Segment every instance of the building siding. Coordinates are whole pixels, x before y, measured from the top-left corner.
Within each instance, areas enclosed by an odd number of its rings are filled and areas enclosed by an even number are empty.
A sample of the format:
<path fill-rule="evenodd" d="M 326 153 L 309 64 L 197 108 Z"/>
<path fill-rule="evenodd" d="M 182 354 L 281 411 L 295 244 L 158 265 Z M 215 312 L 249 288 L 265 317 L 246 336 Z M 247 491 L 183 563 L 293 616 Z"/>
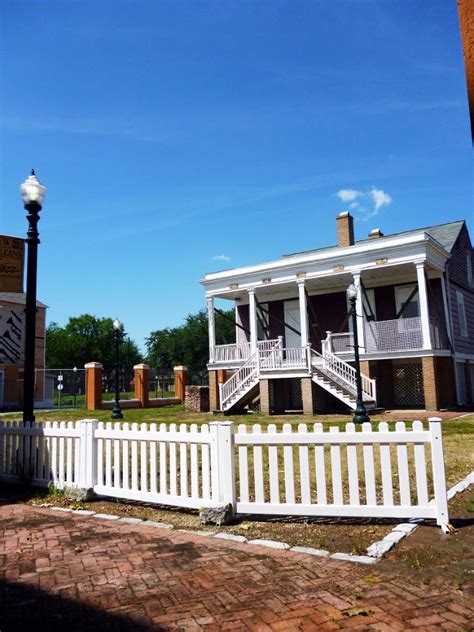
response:
<path fill-rule="evenodd" d="M 452 320 L 454 348 L 457 353 L 468 354 L 474 354 L 474 288 L 468 285 L 468 281 L 467 260 L 466 253 L 471 252 L 471 258 L 472 278 L 474 278 L 474 255 L 466 225 L 464 225 L 456 241 L 452 251 L 452 255 L 448 265 L 449 275 L 449 298 Z M 461 330 L 456 291 L 462 292 L 464 299 L 465 310 L 468 333 L 467 337 L 461 335 Z"/>

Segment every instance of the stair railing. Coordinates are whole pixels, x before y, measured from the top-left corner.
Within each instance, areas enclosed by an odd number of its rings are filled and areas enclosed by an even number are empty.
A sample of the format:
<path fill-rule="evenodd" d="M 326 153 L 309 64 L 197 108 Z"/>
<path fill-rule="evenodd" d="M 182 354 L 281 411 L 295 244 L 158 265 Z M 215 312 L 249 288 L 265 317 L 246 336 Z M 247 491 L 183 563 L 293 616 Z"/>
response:
<path fill-rule="evenodd" d="M 244 388 L 258 376 L 259 372 L 259 352 L 257 349 L 244 363 L 225 383 L 221 385 L 220 391 L 221 401 L 221 409 L 224 410 L 226 404 L 238 390 Z"/>
<path fill-rule="evenodd" d="M 355 368 L 334 354 L 330 352 L 326 346 L 322 354 L 312 350 L 313 357 L 320 359 L 322 357 L 322 363 L 318 362 L 319 368 L 330 378 L 334 375 L 352 394 L 357 395 L 357 380 Z M 368 377 L 361 373 L 361 378 L 363 395 L 366 399 L 370 399 L 376 401 L 376 380 Z"/>

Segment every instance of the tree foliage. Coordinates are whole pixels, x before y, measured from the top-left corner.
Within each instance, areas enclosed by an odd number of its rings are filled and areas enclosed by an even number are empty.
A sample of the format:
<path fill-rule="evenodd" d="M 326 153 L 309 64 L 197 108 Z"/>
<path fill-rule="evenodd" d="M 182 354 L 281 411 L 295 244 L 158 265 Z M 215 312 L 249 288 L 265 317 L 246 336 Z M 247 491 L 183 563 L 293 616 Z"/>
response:
<path fill-rule="evenodd" d="M 170 372 L 175 365 L 182 364 L 186 365 L 192 373 L 201 373 L 206 371 L 206 366 L 209 359 L 208 326 L 207 312 L 203 309 L 196 313 L 187 316 L 183 325 L 173 328 L 166 328 L 152 332 L 146 340 L 147 354 L 147 360 L 151 367 L 163 372 Z M 216 312 L 215 318 L 216 322 L 216 344 L 229 344 L 235 342 L 234 310 L 225 311 L 227 318 Z"/>
<path fill-rule="evenodd" d="M 84 314 L 77 317 L 71 317 L 65 326 L 61 327 L 55 322 L 50 323 L 46 330 L 46 367 L 50 369 L 69 368 L 83 368 L 86 362 L 97 361 L 103 364 L 105 377 L 110 376 L 113 371 L 115 362 L 115 348 L 113 322 L 113 318 L 98 318 L 89 314 Z M 128 369 L 141 360 L 141 355 L 136 344 L 125 336 L 121 343 L 120 354 L 121 364 Z"/>

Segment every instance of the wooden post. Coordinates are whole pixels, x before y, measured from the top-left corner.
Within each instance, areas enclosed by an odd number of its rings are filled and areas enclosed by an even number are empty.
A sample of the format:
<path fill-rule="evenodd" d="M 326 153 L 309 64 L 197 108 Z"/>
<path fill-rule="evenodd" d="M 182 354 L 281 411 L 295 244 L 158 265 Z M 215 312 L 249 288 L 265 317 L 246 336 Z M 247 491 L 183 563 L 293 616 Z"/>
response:
<path fill-rule="evenodd" d="M 87 419 L 79 421 L 80 437 L 80 459 L 79 488 L 86 490 L 93 490 L 97 482 L 97 449 L 95 437 L 95 432 L 98 427 L 98 419 Z"/>
<path fill-rule="evenodd" d="M 135 396 L 140 402 L 140 406 L 143 408 L 148 408 L 149 404 L 149 366 L 143 363 L 139 363 L 133 367 L 134 371 L 134 386 Z"/>
<path fill-rule="evenodd" d="M 95 362 L 89 362 L 84 365 L 86 370 L 86 408 L 89 410 L 98 410 L 102 408 L 102 373 L 103 367 L 101 363 Z"/>

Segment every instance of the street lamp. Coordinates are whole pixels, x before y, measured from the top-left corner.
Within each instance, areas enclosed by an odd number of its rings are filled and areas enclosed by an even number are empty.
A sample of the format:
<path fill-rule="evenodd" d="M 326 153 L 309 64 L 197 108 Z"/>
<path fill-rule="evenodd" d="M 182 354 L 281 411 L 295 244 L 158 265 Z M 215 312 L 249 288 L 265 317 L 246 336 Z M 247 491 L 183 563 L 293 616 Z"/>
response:
<path fill-rule="evenodd" d="M 347 296 L 350 302 L 351 308 L 352 323 L 354 346 L 354 353 L 356 376 L 357 397 L 355 413 L 353 417 L 353 422 L 357 424 L 361 424 L 370 420 L 369 419 L 363 402 L 362 383 L 360 369 L 360 364 L 357 321 L 356 302 L 358 291 L 355 285 L 351 284 L 347 289 Z"/>
<path fill-rule="evenodd" d="M 120 402 L 119 377 L 119 347 L 121 342 L 122 336 L 122 326 L 121 322 L 116 318 L 113 323 L 114 332 L 115 348 L 115 403 L 114 407 L 112 411 L 112 419 L 122 419 L 123 415 L 121 411 Z"/>
<path fill-rule="evenodd" d="M 27 272 L 25 322 L 24 384 L 23 401 L 23 423 L 35 421 L 34 410 L 35 368 L 36 309 L 37 277 L 37 252 L 40 241 L 37 226 L 42 205 L 45 196 L 46 188 L 37 180 L 34 169 L 20 187 L 20 191 L 24 206 L 28 213 L 27 218 L 29 224 L 26 241 L 28 245 L 27 258 Z"/>

